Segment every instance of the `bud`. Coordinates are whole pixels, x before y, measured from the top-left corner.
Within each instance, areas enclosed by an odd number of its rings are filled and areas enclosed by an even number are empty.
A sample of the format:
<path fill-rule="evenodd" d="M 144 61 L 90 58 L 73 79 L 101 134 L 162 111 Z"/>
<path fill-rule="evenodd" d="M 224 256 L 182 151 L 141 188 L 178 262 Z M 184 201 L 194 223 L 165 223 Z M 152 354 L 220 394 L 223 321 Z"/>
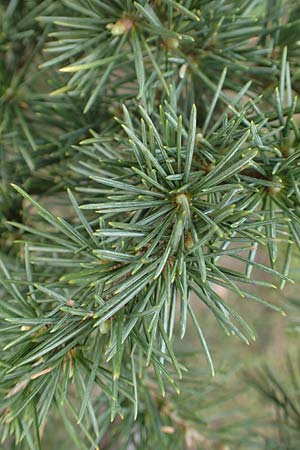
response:
<path fill-rule="evenodd" d="M 268 187 L 268 192 L 271 196 L 275 196 L 281 191 L 283 187 L 282 180 L 279 178 L 275 178 L 277 179 L 273 179 L 274 183 L 276 183 L 276 185 Z"/>
<path fill-rule="evenodd" d="M 109 332 L 111 325 L 111 321 L 109 320 L 104 321 L 106 322 L 100 323 L 99 328 L 100 333 L 103 334 L 107 334 Z"/>
<path fill-rule="evenodd" d="M 179 40 L 175 38 L 171 37 L 165 40 L 165 46 L 170 50 L 174 50 L 178 48 L 179 46 Z"/>
<path fill-rule="evenodd" d="M 195 244 L 192 236 L 190 232 L 188 232 L 185 237 L 185 241 L 184 242 L 186 251 L 187 250 L 189 250 L 193 248 Z"/>
<path fill-rule="evenodd" d="M 115 36 L 119 36 L 124 34 L 130 31 L 133 27 L 133 22 L 131 19 L 127 18 L 121 18 L 115 23 L 110 23 L 105 27 L 109 30 L 110 30 L 112 35 Z"/>

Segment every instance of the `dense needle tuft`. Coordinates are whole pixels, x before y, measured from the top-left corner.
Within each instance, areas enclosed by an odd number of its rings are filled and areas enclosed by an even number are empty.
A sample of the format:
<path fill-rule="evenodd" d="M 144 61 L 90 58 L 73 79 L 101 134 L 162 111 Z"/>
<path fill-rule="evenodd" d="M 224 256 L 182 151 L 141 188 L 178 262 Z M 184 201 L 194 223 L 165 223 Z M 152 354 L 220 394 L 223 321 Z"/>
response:
<path fill-rule="evenodd" d="M 276 304 L 261 297 L 256 288 L 281 289 L 290 281 L 292 251 L 300 251 L 300 193 L 299 72 L 299 8 L 297 2 L 276 0 L 170 1 L 29 0 L 22 2 L 12 0 L 0 6 L 0 141 L 0 244 L 0 344 L 0 418 L 3 443 L 13 437 L 21 449 L 42 450 L 43 429 L 51 411 L 57 410 L 77 449 L 98 449 L 107 435 L 107 447 L 137 448 L 178 449 L 189 448 L 193 439 L 204 448 L 211 437 L 215 449 L 217 429 L 202 428 L 202 418 L 213 417 L 205 401 L 212 391 L 220 403 L 225 399 L 218 386 L 204 376 L 201 358 L 194 375 L 187 352 L 181 352 L 190 331 L 198 337 L 211 375 L 218 375 L 223 390 L 223 374 L 214 368 L 214 342 L 207 342 L 208 314 L 226 336 L 235 335 L 248 344 L 256 338 L 253 329 L 239 313 L 248 299 L 285 315 L 279 300 Z M 268 371 L 265 382 L 254 380 L 261 390 L 278 382 Z M 224 353 L 233 340 L 223 340 Z"/>

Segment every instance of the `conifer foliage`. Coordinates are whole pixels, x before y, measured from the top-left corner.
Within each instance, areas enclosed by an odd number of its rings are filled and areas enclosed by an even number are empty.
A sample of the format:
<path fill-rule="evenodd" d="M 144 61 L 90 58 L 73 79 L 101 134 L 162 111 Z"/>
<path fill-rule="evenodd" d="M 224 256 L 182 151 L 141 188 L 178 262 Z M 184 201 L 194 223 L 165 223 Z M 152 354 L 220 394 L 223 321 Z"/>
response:
<path fill-rule="evenodd" d="M 290 280 L 289 269 L 293 247 L 300 249 L 300 134 L 297 122 L 299 79 L 299 45 L 300 11 L 297 1 L 271 0 L 183 0 L 102 1 L 98 0 L 6 0 L 1 4 L 0 65 L 1 150 L 0 209 L 1 252 L 0 329 L 0 409 L 3 443 L 12 439 L 25 448 L 41 450 L 41 432 L 53 410 L 59 414 L 77 449 L 118 448 L 192 448 L 194 438 L 202 448 L 210 439 L 199 432 L 199 421 L 177 395 L 188 396 L 197 379 L 188 374 L 189 364 L 177 349 L 179 339 L 185 339 L 188 324 L 194 327 L 212 375 L 216 372 L 199 310 L 206 308 L 227 335 L 237 335 L 247 343 L 255 338 L 254 331 L 220 292 L 228 292 L 241 303 L 249 299 L 284 314 L 280 305 L 266 302 L 252 286 L 283 287 Z M 193 400 L 201 402 L 208 385 L 199 380 L 200 391 Z M 257 252 L 267 251 L 266 264 L 258 261 Z M 107 432 L 117 437 L 107 441 Z M 265 282 L 259 272 L 269 274 Z M 232 442 L 226 434 L 223 443 Z M 126 438 L 118 442 L 121 431 Z M 232 345 L 229 337 L 223 345 Z"/>

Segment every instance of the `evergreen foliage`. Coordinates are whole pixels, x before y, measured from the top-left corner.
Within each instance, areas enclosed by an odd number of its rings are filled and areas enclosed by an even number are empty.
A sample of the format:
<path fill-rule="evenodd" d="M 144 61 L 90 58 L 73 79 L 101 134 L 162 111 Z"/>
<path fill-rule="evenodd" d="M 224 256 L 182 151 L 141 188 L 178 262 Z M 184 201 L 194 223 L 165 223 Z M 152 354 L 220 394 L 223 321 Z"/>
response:
<path fill-rule="evenodd" d="M 291 279 L 289 274 L 293 248 L 300 250 L 300 137 L 298 117 L 300 10 L 297 1 L 271 0 L 183 0 L 130 1 L 70 0 L 57 1 L 9 0 L 0 5 L 1 23 L 0 48 L 0 159 L 1 168 L 0 191 L 1 272 L 0 309 L 0 411 L 3 443 L 12 438 L 22 449 L 41 450 L 41 430 L 53 410 L 58 412 L 77 449 L 116 448 L 210 448 L 217 444 L 269 446 L 268 438 L 255 442 L 246 431 L 246 421 L 236 436 L 233 427 L 215 430 L 202 426 L 211 401 L 222 403 L 227 399 L 221 389 L 222 377 L 214 385 L 178 350 L 189 326 L 194 327 L 212 375 L 216 374 L 200 311 L 206 309 L 228 336 L 236 335 L 248 344 L 256 337 L 253 329 L 221 292 L 226 292 L 239 303 L 251 300 L 285 315 L 280 302 L 274 303 L 263 298 L 254 287 L 283 288 Z M 256 385 L 285 412 L 291 407 L 291 427 L 299 420 L 298 406 L 288 400 L 269 370 L 265 375 L 256 374 Z M 273 392 L 274 385 L 286 399 L 284 405 Z M 257 256 L 265 251 L 267 255 L 263 263 Z M 295 448 L 292 435 L 289 448 Z"/>

